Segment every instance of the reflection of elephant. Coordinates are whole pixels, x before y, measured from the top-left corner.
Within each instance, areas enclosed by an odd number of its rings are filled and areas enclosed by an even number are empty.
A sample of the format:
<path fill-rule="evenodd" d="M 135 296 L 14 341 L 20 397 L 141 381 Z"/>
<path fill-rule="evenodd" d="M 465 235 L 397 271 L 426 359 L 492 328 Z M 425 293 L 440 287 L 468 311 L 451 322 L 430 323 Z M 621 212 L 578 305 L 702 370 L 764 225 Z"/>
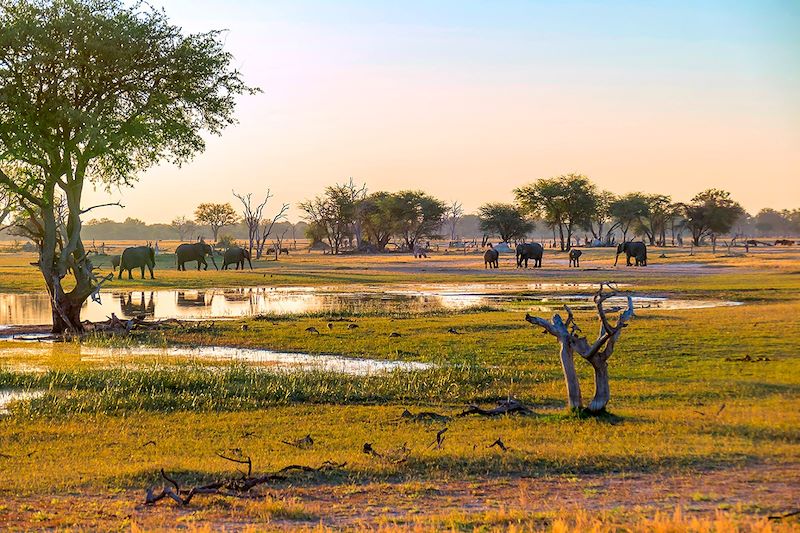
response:
<path fill-rule="evenodd" d="M 238 247 L 232 247 L 225 250 L 222 269 L 226 271 L 229 264 L 236 264 L 235 270 L 244 269 L 244 262 L 247 261 L 250 266 L 251 271 L 252 269 L 251 256 L 248 250 Z"/>
<path fill-rule="evenodd" d="M 569 266 L 579 267 L 580 259 L 583 252 L 578 249 L 571 249 L 569 253 Z"/>
<path fill-rule="evenodd" d="M 211 304 L 211 302 L 207 303 L 205 297 L 205 292 L 198 292 L 194 298 L 187 298 L 186 293 L 182 291 L 177 291 L 177 307 L 205 307 Z M 212 300 L 213 302 L 213 295 Z"/>
<path fill-rule="evenodd" d="M 134 303 L 133 297 L 133 293 L 121 293 L 117 295 L 120 302 L 120 308 L 123 315 L 129 317 L 144 316 L 153 316 L 155 311 L 154 292 L 149 292 L 149 299 L 145 299 L 145 293 L 141 291 L 139 303 Z"/>
<path fill-rule="evenodd" d="M 190 244 L 186 243 L 179 245 L 176 250 L 176 258 L 178 270 L 186 271 L 185 262 L 197 261 L 197 270 L 200 270 L 201 263 L 206 271 L 208 267 L 204 256 L 209 255 L 216 269 L 219 270 L 213 256 L 213 250 L 210 245 L 202 241 Z"/>
<path fill-rule="evenodd" d="M 616 266 L 618 261 L 619 255 L 624 252 L 626 255 L 626 262 L 627 266 L 632 266 L 630 261 L 631 257 L 635 257 L 635 266 L 647 266 L 647 250 L 644 242 L 625 242 L 618 244 L 617 249 L 616 256 L 614 265 Z"/>
<path fill-rule="evenodd" d="M 541 263 L 543 254 L 543 248 L 541 244 L 537 243 L 519 243 L 516 248 L 516 258 L 517 268 L 522 268 L 524 261 L 524 267 L 528 269 L 528 261 L 533 258 L 534 261 L 534 267 L 541 267 Z"/>
<path fill-rule="evenodd" d="M 128 270 L 128 279 L 132 279 L 131 269 L 137 268 L 141 268 L 141 278 L 145 279 L 145 267 L 149 268 L 150 278 L 154 280 L 153 269 L 155 266 L 155 256 L 154 249 L 149 246 L 140 246 L 136 247 L 131 247 L 124 250 L 121 256 L 118 278 L 121 280 L 123 271 Z"/>
<path fill-rule="evenodd" d="M 493 248 L 489 248 L 484 254 L 485 268 L 499 268 L 499 252 Z"/>

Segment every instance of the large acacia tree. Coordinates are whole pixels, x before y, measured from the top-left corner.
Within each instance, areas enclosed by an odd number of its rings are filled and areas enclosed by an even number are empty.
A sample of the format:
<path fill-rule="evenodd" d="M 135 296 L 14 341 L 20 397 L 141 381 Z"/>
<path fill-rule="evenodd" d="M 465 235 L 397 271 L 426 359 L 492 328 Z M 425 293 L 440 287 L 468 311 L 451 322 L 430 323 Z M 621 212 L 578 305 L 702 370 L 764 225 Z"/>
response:
<path fill-rule="evenodd" d="M 570 250 L 574 231 L 579 227 L 588 227 L 597 209 L 598 195 L 595 185 L 585 176 L 577 174 L 568 174 L 552 178 L 540 179 L 533 183 L 514 190 L 516 200 L 524 210 L 541 218 L 551 227 L 558 230 L 561 250 Z"/>
<path fill-rule="evenodd" d="M 92 208 L 82 204 L 82 193 L 89 182 L 106 187 L 132 185 L 138 172 L 160 161 L 184 162 L 204 149 L 203 130 L 216 134 L 233 122 L 236 95 L 254 92 L 232 66 L 232 56 L 224 50 L 220 32 L 186 34 L 168 21 L 165 14 L 142 3 L 128 5 L 120 0 L 0 0 L 0 186 L 15 199 L 39 246 L 39 266 L 52 302 L 54 332 L 81 331 L 80 310 L 85 300 L 97 292 L 99 285 L 81 238 L 81 216 Z M 61 203 L 66 206 L 63 220 L 58 216 Z"/>
<path fill-rule="evenodd" d="M 523 239 L 533 230 L 535 226 L 533 222 L 527 219 L 520 209 L 511 204 L 501 203 L 488 203 L 481 206 L 478 211 L 478 215 L 480 219 L 480 229 L 492 235 L 498 235 L 503 242 L 510 242 Z"/>

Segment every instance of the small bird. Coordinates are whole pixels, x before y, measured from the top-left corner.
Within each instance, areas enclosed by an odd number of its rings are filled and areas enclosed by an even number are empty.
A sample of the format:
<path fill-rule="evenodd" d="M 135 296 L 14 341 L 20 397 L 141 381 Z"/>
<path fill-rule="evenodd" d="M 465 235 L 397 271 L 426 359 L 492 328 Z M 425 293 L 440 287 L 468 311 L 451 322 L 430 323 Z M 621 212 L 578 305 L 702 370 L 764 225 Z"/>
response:
<path fill-rule="evenodd" d="M 350 323 L 348 326 L 348 329 L 354 329 L 359 328 L 359 325 L 354 323 Z"/>
<path fill-rule="evenodd" d="M 335 325 L 331 322 L 329 322 L 327 323 L 327 327 L 329 330 L 333 330 L 334 326 Z"/>
<path fill-rule="evenodd" d="M 313 334 L 317 334 L 319 335 L 320 333 L 315 327 L 311 326 L 306 328 L 305 331 Z"/>
<path fill-rule="evenodd" d="M 391 332 L 389 336 L 390 338 L 394 338 L 401 337 L 401 334 L 397 332 Z"/>
<path fill-rule="evenodd" d="M 241 326 L 241 330 L 244 331 L 248 331 L 249 327 L 247 324 L 242 324 Z"/>
<path fill-rule="evenodd" d="M 461 333 L 459 332 L 454 328 L 452 327 L 447 330 L 448 332 L 449 333 L 457 335 Z"/>

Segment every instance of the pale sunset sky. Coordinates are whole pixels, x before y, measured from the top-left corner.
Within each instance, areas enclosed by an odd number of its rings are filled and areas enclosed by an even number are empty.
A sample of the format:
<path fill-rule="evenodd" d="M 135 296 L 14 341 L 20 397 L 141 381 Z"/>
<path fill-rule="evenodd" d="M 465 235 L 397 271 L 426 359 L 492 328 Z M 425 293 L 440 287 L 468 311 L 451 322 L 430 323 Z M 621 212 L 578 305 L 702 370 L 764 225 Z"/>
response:
<path fill-rule="evenodd" d="M 230 202 L 238 208 L 230 189 L 260 196 L 271 188 L 273 207 L 282 202 L 292 203 L 291 221 L 301 219 L 296 203 L 320 192 L 324 186 L 352 178 L 374 190 L 422 189 L 446 201 L 459 200 L 470 213 L 485 201 L 513 201 L 513 188 L 540 178 L 572 172 L 584 173 L 601 187 L 616 193 L 636 191 L 668 193 L 681 202 L 707 187 L 726 188 L 752 214 L 764 207 L 800 208 L 800 0 L 707 1 L 393 1 L 150 0 L 187 32 L 227 29 L 226 44 L 248 83 L 264 89 L 262 94 L 241 98 L 237 113 L 240 123 L 209 139 L 207 150 L 182 168 L 164 164 L 141 175 L 135 188 L 87 194 L 85 204 L 121 200 L 126 209 L 108 208 L 93 214 L 118 220 L 133 216 L 151 222 L 168 222 L 178 215 L 191 216 L 198 202 Z"/>

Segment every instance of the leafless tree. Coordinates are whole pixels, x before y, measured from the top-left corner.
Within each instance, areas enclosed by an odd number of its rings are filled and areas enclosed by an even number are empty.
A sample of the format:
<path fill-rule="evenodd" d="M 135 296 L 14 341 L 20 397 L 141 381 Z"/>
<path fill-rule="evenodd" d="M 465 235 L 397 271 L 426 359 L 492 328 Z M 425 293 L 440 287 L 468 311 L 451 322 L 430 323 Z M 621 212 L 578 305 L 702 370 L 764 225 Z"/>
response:
<path fill-rule="evenodd" d="M 268 238 L 271 234 L 276 223 L 282 220 L 286 219 L 286 214 L 289 208 L 289 204 L 284 203 L 276 214 L 270 219 L 264 219 L 261 223 L 260 236 L 257 242 L 256 254 L 256 258 L 261 258 Z"/>
<path fill-rule="evenodd" d="M 444 218 L 451 242 L 455 241 L 457 236 L 456 233 L 456 226 L 463 216 L 463 207 L 461 203 L 454 200 L 447 208 Z"/>
<path fill-rule="evenodd" d="M 197 225 L 193 220 L 188 218 L 184 216 L 179 216 L 172 221 L 170 225 L 178 234 L 180 241 L 184 241 L 187 236 L 192 234 L 197 227 Z"/>
<path fill-rule="evenodd" d="M 627 295 L 627 308 L 622 309 L 615 325 L 611 324 L 606 315 L 604 304 L 608 299 L 618 294 L 615 288 L 610 283 L 601 283 L 599 290 L 593 298 L 601 324 L 597 339 L 591 345 L 576 323 L 570 306 L 564 306 L 568 316 L 566 322 L 557 312 L 550 321 L 526 314 L 526 320 L 534 325 L 543 327 L 545 332 L 557 338 L 561 346 L 560 357 L 567 389 L 569 406 L 572 409 L 583 409 L 580 386 L 574 364 L 574 353 L 577 353 L 593 366 L 595 377 L 595 394 L 587 409 L 589 413 L 598 413 L 604 410 L 610 398 L 609 378 L 607 361 L 611 356 L 623 329 L 634 316 L 634 310 L 631 296 Z M 605 291 L 606 286 L 609 290 Z"/>
<path fill-rule="evenodd" d="M 238 194 L 232 190 L 233 195 L 242 202 L 243 208 L 242 217 L 244 222 L 248 229 L 248 250 L 252 257 L 253 251 L 259 241 L 259 230 L 262 219 L 262 212 L 272 195 L 268 188 L 263 202 L 253 206 L 252 199 L 252 193 L 242 194 Z"/>
<path fill-rule="evenodd" d="M 273 241 L 273 249 L 275 260 L 278 262 L 281 251 L 283 248 L 283 242 L 287 233 L 289 228 L 285 228 L 282 233 L 278 237 L 277 233 Z"/>

